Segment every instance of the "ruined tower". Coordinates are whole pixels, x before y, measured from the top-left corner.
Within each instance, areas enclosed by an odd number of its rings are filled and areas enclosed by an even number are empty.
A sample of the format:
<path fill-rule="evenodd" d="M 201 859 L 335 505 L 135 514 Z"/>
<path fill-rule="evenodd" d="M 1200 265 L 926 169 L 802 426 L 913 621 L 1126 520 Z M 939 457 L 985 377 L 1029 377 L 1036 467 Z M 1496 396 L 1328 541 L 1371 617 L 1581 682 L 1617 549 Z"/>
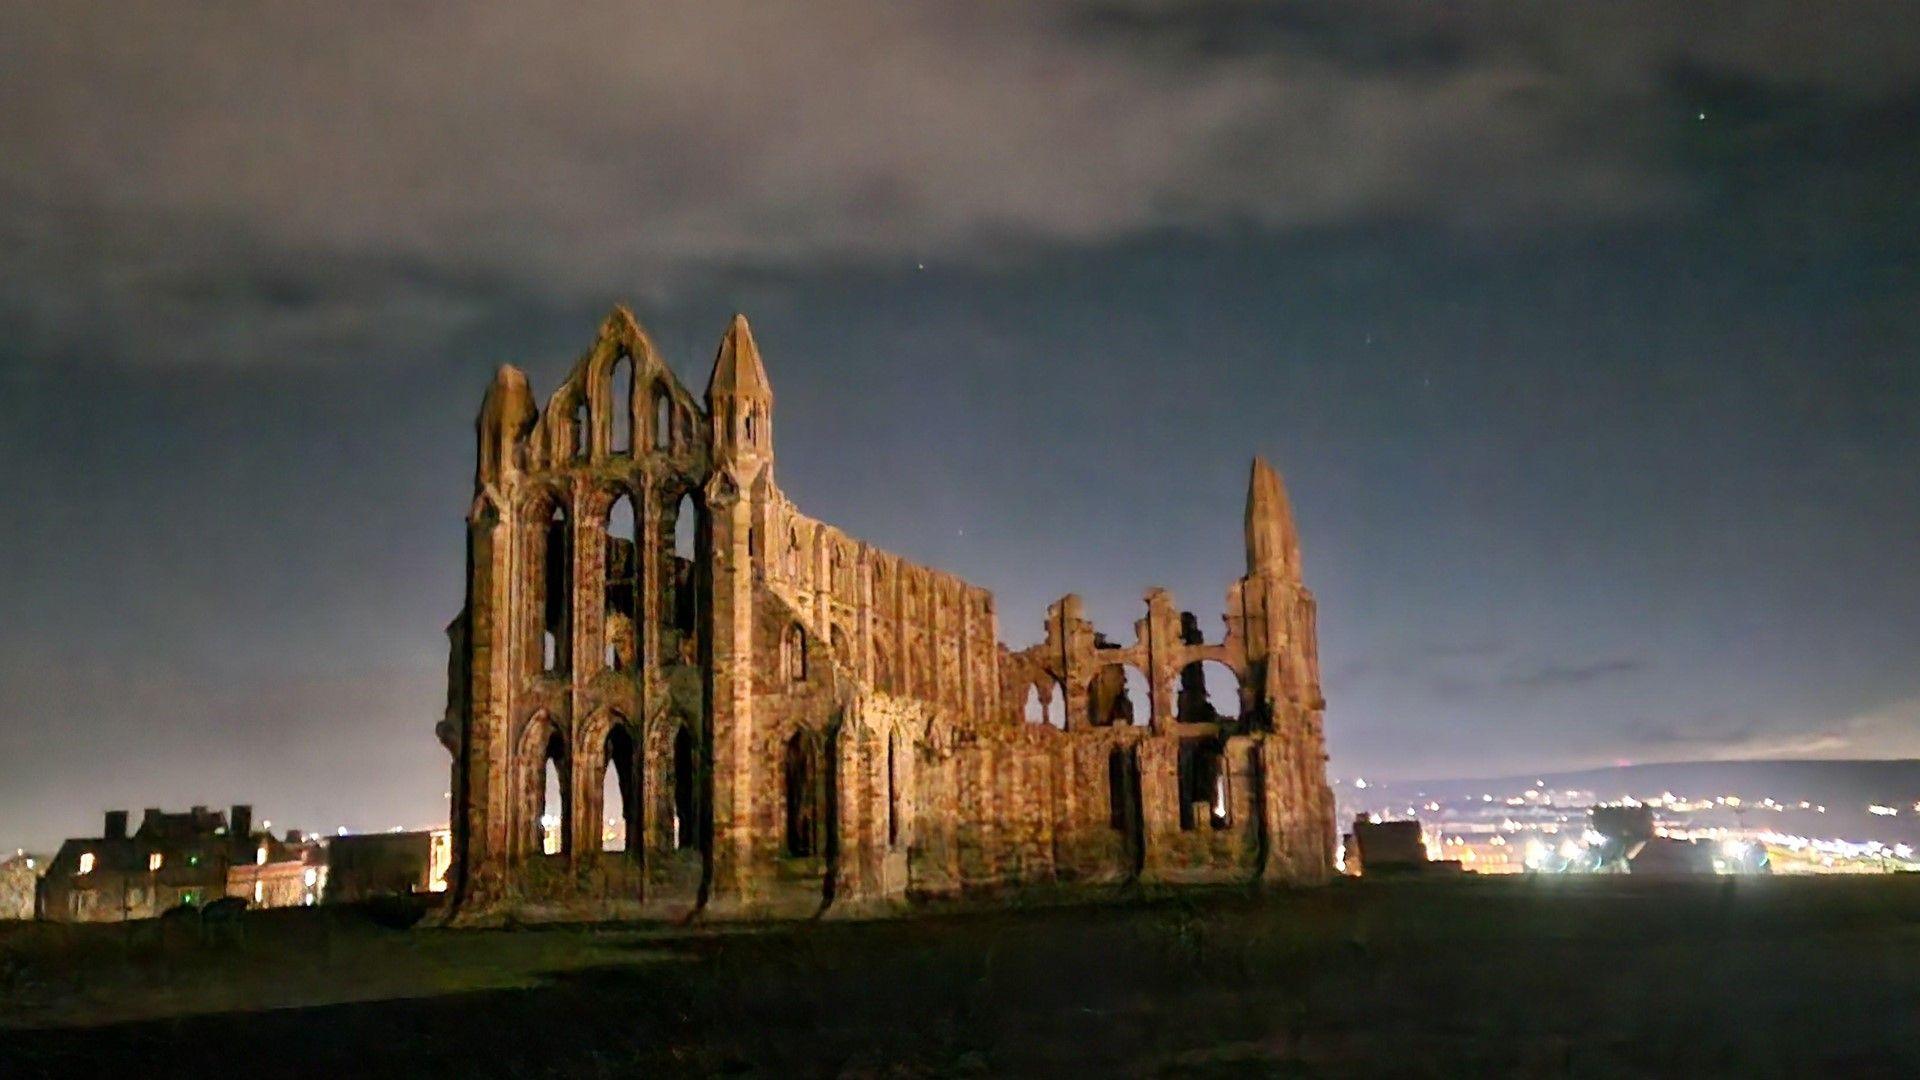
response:
<path fill-rule="evenodd" d="M 746 319 L 735 317 L 719 345 L 703 401 L 682 386 L 629 313 L 616 309 L 560 388 L 538 409 L 524 375 L 510 366 L 499 370 L 481 406 L 474 496 L 468 510 L 468 603 L 452 625 L 448 705 L 438 733 L 453 757 L 456 920 L 802 916 L 898 908 L 919 897 L 1036 883 L 1321 882 L 1332 872 L 1333 812 L 1326 785 L 1312 597 L 1301 584 L 1297 537 L 1278 474 L 1256 461 L 1245 514 L 1249 572 L 1229 590 L 1224 638 L 1214 643 L 1157 588 L 1126 645 L 1095 632 L 1072 595 L 1050 607 L 1044 642 L 1016 653 L 999 644 L 993 597 L 986 590 L 875 548 L 801 513 L 775 483 L 773 386 Z M 1210 664 L 1238 689 L 1208 694 Z"/>

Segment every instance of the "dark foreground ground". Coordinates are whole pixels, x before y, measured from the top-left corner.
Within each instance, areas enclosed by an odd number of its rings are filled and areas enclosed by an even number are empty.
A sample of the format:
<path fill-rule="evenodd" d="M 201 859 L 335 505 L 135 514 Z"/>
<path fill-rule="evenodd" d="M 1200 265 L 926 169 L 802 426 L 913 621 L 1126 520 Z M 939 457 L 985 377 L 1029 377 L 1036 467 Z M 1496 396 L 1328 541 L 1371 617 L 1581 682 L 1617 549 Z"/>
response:
<path fill-rule="evenodd" d="M 359 912 L 258 912 L 239 941 L 107 927 L 0 929 L 0 1076 L 582 1075 L 1321 1075 L 1920 1075 L 1920 876 L 1653 883 L 1626 878 L 1347 882 L 1316 892 L 1271 895 L 1213 894 L 1152 903 L 937 915 L 909 921 L 697 931 L 553 929 L 489 932 L 384 929 Z"/>

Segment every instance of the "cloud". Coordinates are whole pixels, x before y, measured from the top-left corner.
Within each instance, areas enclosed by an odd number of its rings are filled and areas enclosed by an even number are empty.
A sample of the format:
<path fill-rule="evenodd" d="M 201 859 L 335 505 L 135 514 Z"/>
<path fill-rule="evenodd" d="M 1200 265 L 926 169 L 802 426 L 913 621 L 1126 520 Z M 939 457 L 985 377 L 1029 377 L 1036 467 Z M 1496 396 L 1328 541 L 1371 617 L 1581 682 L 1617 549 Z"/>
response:
<path fill-rule="evenodd" d="M 1645 662 L 1637 659 L 1615 659 L 1577 665 L 1544 664 L 1529 670 L 1510 672 L 1503 680 L 1503 685 L 1525 690 L 1537 690 L 1584 686 L 1612 677 L 1634 673 L 1645 669 Z"/>
<path fill-rule="evenodd" d="M 1663 755 L 1676 754 L 1718 760 L 1901 758 L 1920 757 L 1920 697 L 1897 700 L 1835 718 L 1782 717 L 1773 719 L 1714 717 L 1658 721 L 1642 718 L 1627 724 L 1622 732 L 1629 745 L 1647 748 Z"/>
<path fill-rule="evenodd" d="M 76 3 L 13 4 L 0 19 L 0 145 L 0 315 L 22 355 L 55 358 L 138 338 L 129 358 L 158 362 L 258 362 L 355 354 L 369 348 L 369 327 L 400 327 L 401 346 L 444 336 L 499 290 L 528 299 L 665 295 L 741 266 L 779 270 L 895 260 L 980 264 L 1041 248 L 1108 244 L 1160 232 L 1276 231 L 1409 220 L 1468 231 L 1515 232 L 1640 214 L 1685 201 L 1686 184 L 1645 118 L 1674 112 L 1671 65 L 1873 96 L 1913 57 L 1911 35 L 1878 32 L 1877 8 L 1844 20 L 1793 20 L 1795 48 L 1779 46 L 1786 9 L 1742 4 L 1709 21 L 1655 3 L 1601 13 L 1470 11 L 1427 19 L 1396 6 L 1024 5 L 724 2 L 697 4 L 340 8 L 225 6 L 126 9 Z"/>

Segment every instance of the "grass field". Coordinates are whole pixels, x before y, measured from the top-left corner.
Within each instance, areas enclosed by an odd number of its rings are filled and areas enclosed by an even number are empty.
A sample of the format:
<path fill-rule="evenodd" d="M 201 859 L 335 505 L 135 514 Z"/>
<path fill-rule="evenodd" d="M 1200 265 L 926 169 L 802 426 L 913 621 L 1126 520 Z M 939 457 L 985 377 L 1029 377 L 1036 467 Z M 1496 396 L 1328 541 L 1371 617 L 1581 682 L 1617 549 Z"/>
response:
<path fill-rule="evenodd" d="M 0 1076 L 341 1075 L 1084 1075 L 1920 1075 L 1920 876 L 1651 882 L 1628 877 L 1349 881 L 1321 891 L 1259 895 L 1216 893 L 1143 903 L 936 914 L 908 921 L 672 930 L 560 928 L 491 932 L 384 929 L 355 911 L 256 912 L 241 939 L 158 934 L 157 928 L 22 926 L 0 931 Z"/>

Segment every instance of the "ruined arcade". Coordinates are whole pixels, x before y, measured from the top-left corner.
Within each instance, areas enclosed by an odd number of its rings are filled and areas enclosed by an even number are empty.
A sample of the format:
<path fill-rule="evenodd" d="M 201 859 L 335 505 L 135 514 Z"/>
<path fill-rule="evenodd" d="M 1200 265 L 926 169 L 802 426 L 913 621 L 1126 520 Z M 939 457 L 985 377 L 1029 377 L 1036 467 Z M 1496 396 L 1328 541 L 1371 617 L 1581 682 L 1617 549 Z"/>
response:
<path fill-rule="evenodd" d="M 774 392 L 746 321 L 736 316 L 723 338 L 703 398 L 682 387 L 628 311 L 618 310 L 543 409 L 520 370 L 500 368 L 478 419 L 478 466 L 468 521 L 467 605 L 452 624 L 448 707 L 437 733 L 452 755 L 455 920 L 789 917 L 902 910 L 913 900 L 1027 886 L 1325 881 L 1333 872 L 1334 810 L 1326 779 L 1313 597 L 1301 584 L 1298 542 L 1280 477 L 1262 461 L 1253 463 L 1245 515 L 1247 573 L 1227 589 L 1224 636 L 1211 641 L 1163 589 L 1151 589 L 1128 643 L 1096 633 L 1072 595 L 1050 605 L 1043 642 L 1015 652 L 1000 643 L 992 594 L 874 547 L 799 512 L 775 482 Z M 1238 700 L 1210 701 L 1201 668 L 1215 662 L 1232 671 Z"/>

